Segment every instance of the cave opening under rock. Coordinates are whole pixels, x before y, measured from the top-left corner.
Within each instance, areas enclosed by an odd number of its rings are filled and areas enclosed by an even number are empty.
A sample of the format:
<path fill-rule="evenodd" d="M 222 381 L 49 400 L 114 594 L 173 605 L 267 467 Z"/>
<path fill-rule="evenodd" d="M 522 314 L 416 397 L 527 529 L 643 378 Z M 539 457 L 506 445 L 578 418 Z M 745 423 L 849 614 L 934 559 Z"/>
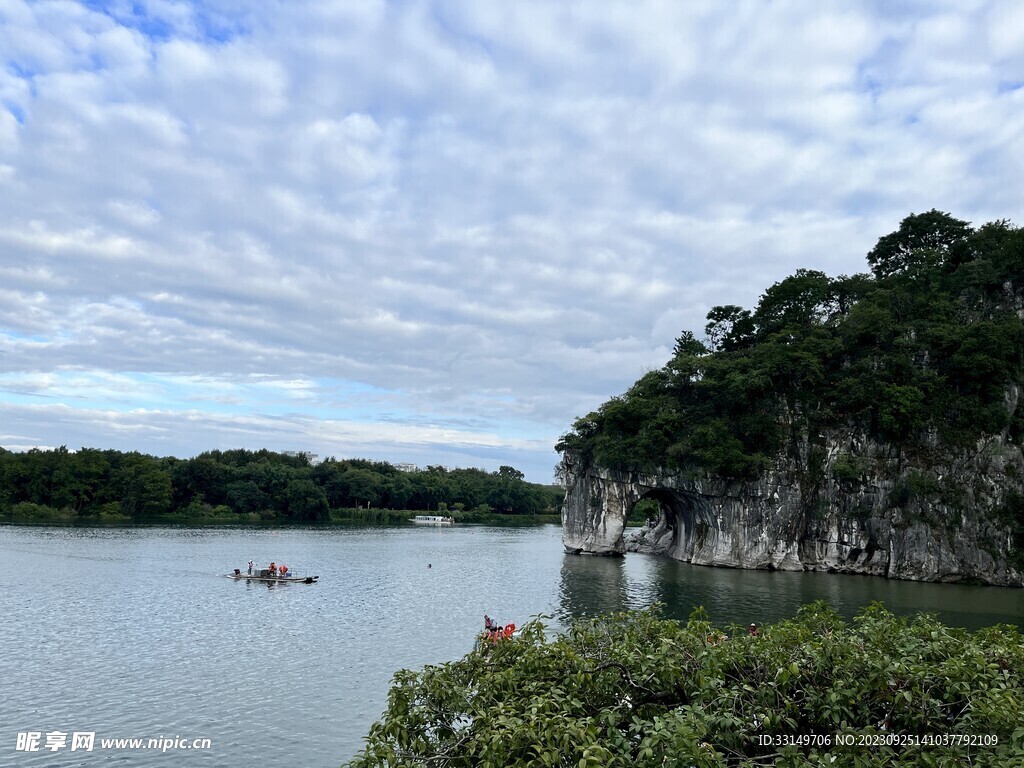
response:
<path fill-rule="evenodd" d="M 667 535 L 671 533 L 671 543 L 665 542 L 668 548 L 678 551 L 680 546 L 685 550 L 692 551 L 693 546 L 702 543 L 712 523 L 706 501 L 697 495 L 674 489 L 652 489 L 637 500 L 650 499 L 657 502 L 659 509 L 659 516 L 654 528 L 658 539 L 663 541 Z"/>

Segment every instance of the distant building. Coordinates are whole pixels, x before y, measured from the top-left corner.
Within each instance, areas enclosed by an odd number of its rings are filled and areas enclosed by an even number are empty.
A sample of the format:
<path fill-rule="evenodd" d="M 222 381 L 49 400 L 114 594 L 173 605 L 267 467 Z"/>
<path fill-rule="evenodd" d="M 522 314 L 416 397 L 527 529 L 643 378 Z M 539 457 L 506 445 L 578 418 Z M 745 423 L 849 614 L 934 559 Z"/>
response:
<path fill-rule="evenodd" d="M 399 471 L 408 473 L 415 472 L 419 471 L 421 469 L 415 464 L 405 462 L 407 463 L 399 463 L 392 465 Z"/>
<path fill-rule="evenodd" d="M 312 466 L 320 463 L 320 459 L 318 454 L 305 451 L 281 451 L 282 455 L 292 457 L 304 457 Z"/>

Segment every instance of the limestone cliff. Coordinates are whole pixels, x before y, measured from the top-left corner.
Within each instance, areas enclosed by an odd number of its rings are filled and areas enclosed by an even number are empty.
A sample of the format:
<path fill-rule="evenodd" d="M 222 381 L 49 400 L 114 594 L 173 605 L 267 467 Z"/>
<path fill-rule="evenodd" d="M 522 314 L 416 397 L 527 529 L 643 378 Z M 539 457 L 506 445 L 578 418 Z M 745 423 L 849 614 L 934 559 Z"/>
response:
<path fill-rule="evenodd" d="M 1024 230 L 999 220 L 976 228 L 939 210 L 906 216 L 897 231 L 881 237 L 867 256 L 872 274 L 833 277 L 805 268 L 767 288 L 752 310 L 729 304 L 710 308 L 703 341 L 684 329 L 664 367 L 646 372 L 628 389 L 577 420 L 558 443 L 567 493 L 563 514 L 565 547 L 571 552 L 621 553 L 629 549 L 663 554 L 692 563 L 733 567 L 840 571 L 918 580 L 968 581 L 1021 586 L 1024 560 L 1024 418 Z M 659 501 L 659 518 L 637 534 L 624 538 L 624 521 L 641 498 Z"/>
<path fill-rule="evenodd" d="M 634 551 L 665 555 L 694 564 L 759 569 L 807 570 L 870 574 L 903 579 L 950 582 L 969 581 L 1008 586 L 1024 586 L 1012 533 L 996 512 L 1011 493 L 1021 493 L 1024 476 L 1024 454 L 1006 433 L 982 439 L 973 448 L 957 452 L 935 448 L 928 460 L 907 461 L 899 450 L 852 433 L 829 433 L 810 440 L 806 435 L 755 481 L 738 482 L 704 474 L 661 472 L 645 473 L 605 469 L 582 462 L 570 450 L 563 453 L 561 471 L 567 488 L 563 512 L 563 543 L 568 553 L 615 554 Z M 626 535 L 625 520 L 641 498 L 656 498 L 661 509 L 658 521 Z M 1019 389 L 1012 388 L 1010 406 L 1015 409 Z"/>

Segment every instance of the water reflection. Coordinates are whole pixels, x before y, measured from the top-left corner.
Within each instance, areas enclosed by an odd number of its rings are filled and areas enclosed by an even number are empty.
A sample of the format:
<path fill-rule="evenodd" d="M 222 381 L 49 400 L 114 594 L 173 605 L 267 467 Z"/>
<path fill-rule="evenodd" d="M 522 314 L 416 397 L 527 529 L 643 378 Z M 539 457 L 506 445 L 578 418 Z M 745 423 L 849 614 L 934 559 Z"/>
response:
<path fill-rule="evenodd" d="M 634 554 L 621 558 L 564 555 L 561 570 L 559 619 L 564 623 L 575 617 L 639 608 L 658 602 L 664 605 L 664 615 L 684 621 L 696 606 L 704 606 L 715 624 L 769 623 L 794 616 L 803 604 L 823 599 L 848 619 L 872 601 L 878 601 L 897 614 L 935 613 L 947 624 L 974 629 L 998 623 L 1020 624 L 1024 618 L 1024 590 L 1005 588 L 896 581 L 875 577 L 806 572 L 758 571 L 696 566 L 665 558 Z"/>
<path fill-rule="evenodd" d="M 191 736 L 214 739 L 213 752 L 192 755 L 188 764 L 235 765 L 253 762 L 331 767 L 352 756 L 385 706 L 389 682 L 396 671 L 457 659 L 471 649 L 485 612 L 505 623 L 521 624 L 534 614 L 553 614 L 561 627 L 576 618 L 664 602 L 666 615 L 684 620 L 696 604 L 706 606 L 716 624 L 766 622 L 794 615 L 801 603 L 826 598 L 848 617 L 869 600 L 882 600 L 896 612 L 935 611 L 950 624 L 974 628 L 1024 617 L 1024 590 L 895 582 L 865 577 L 705 568 L 643 555 L 611 558 L 564 556 L 558 527 L 521 528 L 457 527 L 452 529 L 396 528 L 296 529 L 82 529 L 0 526 L 0 583 L 6 632 L 0 633 L 0 675 L 5 696 L 0 739 L 12 741 L 19 730 L 89 730 L 108 737 Z M 296 571 L 321 575 L 317 585 L 240 582 L 222 576 L 250 559 L 293 563 Z M 17 764 L 58 768 L 82 766 L 77 753 L 40 753 Z M 109 758 L 143 768 L 164 768 L 170 763 L 158 752 L 137 752 Z"/>
<path fill-rule="evenodd" d="M 603 614 L 622 610 L 633 603 L 626 575 L 625 558 L 564 555 L 561 571 L 560 600 L 558 619 L 564 624 L 570 623 L 573 618 Z"/>

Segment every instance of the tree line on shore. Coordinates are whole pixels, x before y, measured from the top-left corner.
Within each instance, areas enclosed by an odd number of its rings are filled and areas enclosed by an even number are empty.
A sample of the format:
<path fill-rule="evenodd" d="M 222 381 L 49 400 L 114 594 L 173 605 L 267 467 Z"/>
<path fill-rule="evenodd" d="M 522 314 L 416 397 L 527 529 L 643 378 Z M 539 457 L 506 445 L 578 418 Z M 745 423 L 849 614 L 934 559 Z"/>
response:
<path fill-rule="evenodd" d="M 73 451 L 63 448 L 14 452 L 0 448 L 0 515 L 13 520 L 92 521 L 150 521 L 155 520 L 265 522 L 328 522 L 344 510 L 371 508 L 439 512 L 467 520 L 496 515 L 557 514 L 563 495 L 561 488 L 525 482 L 523 473 L 507 465 L 492 473 L 481 469 L 449 469 L 439 466 L 405 472 L 390 464 L 360 459 L 329 459 L 314 465 L 306 455 L 244 450 L 209 451 L 188 459 L 88 448 Z"/>

